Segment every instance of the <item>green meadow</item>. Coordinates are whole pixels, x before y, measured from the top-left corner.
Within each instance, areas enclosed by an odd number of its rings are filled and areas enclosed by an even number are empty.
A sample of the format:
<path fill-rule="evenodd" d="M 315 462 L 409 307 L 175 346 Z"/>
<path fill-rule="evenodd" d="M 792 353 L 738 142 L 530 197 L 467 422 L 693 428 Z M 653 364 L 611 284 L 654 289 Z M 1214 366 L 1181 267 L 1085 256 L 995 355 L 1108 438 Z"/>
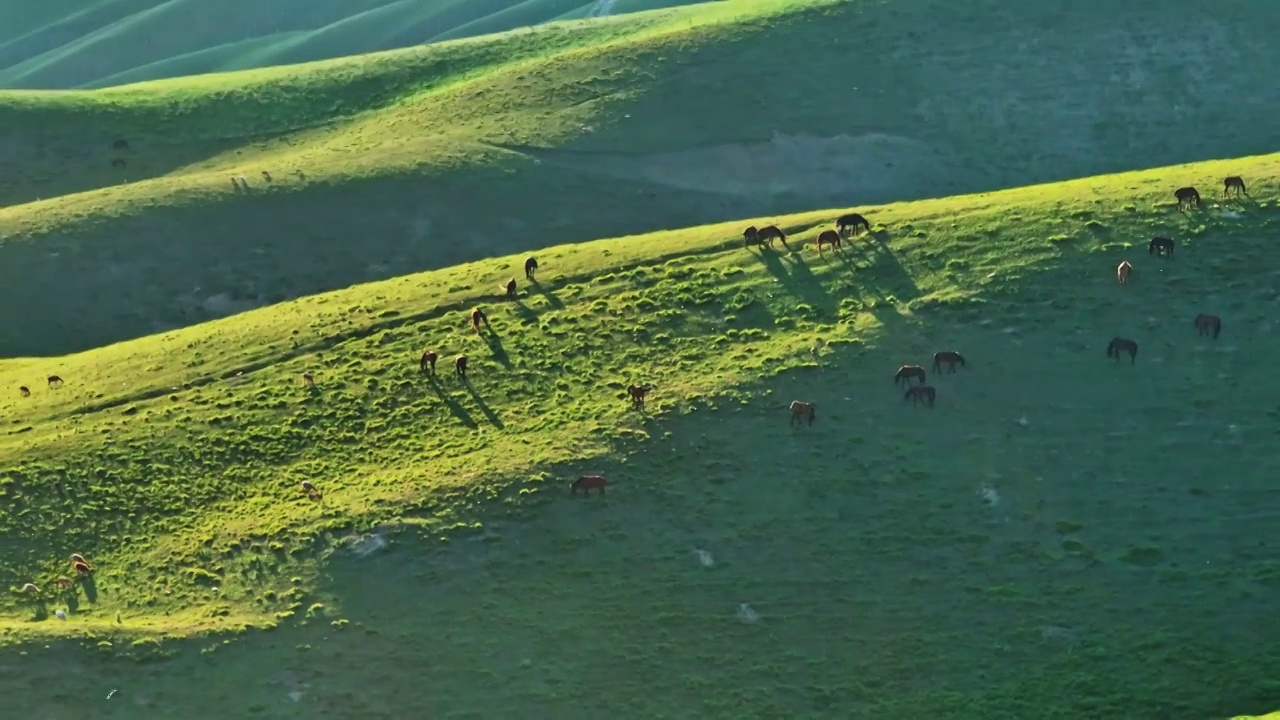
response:
<path fill-rule="evenodd" d="M 1280 229 L 1280 161 L 1264 124 L 1280 96 L 1263 78 L 1269 5 L 1153 13 L 1063 4 L 815 3 L 730 1 L 534 28 L 390 53 L 85 91 L 0 94 L 1 148 L 13 162 L 0 193 L 0 693 L 16 714 L 56 718 L 726 717 L 1225 718 L 1280 708 L 1277 397 L 1267 377 L 1280 346 L 1274 240 Z M 891 378 L 901 364 L 924 364 L 937 406 L 913 406 Z M 819 252 L 815 236 L 850 209 L 868 216 L 871 231 Z M 740 235 L 747 224 L 781 226 L 791 247 L 746 248 Z M 609 477 L 606 495 L 573 496 L 568 484 L 583 473 Z M 1129 91 L 1090 84 L 1101 67 L 1128 71 Z M 932 371 L 932 353 L 950 348 L 967 359 L 955 373 Z M 1116 335 L 1140 343 L 1134 363 L 1104 355 Z M 814 425 L 788 424 L 791 400 L 816 403 Z M 1199 187 L 1201 207 L 1180 213 L 1172 190 Z M 1197 313 L 1222 316 L 1221 337 L 1197 335 Z M 625 399 L 629 383 L 653 385 L 644 412 Z M 1173 259 L 1147 253 L 1153 235 L 1175 238 Z M 1243 176 L 1249 196 L 1222 198 L 1227 175 Z M 427 348 L 442 356 L 437 377 L 417 366 Z M 468 313 L 485 309 L 493 327 L 473 333 Z M 88 577 L 71 570 L 73 552 L 94 565 Z M 451 371 L 458 354 L 471 360 L 465 382 Z M 1115 281 L 1121 260 L 1135 266 L 1130 284 Z M 534 282 L 522 275 L 530 253 L 541 265 Z"/>

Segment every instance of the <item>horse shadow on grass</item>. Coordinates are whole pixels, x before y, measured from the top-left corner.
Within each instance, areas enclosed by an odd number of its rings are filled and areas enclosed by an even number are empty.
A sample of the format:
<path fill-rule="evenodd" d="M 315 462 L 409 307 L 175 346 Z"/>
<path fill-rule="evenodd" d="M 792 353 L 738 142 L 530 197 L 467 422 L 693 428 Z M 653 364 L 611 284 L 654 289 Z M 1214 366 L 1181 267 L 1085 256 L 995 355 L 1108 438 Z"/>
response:
<path fill-rule="evenodd" d="M 765 248 L 760 251 L 757 256 L 770 274 L 786 289 L 804 303 L 809 305 L 822 314 L 827 315 L 835 312 L 837 303 L 812 272 L 806 260 L 797 253 L 792 253 L 785 261 L 777 254 Z"/>
<path fill-rule="evenodd" d="M 472 384 L 469 379 L 464 378 L 461 382 L 470 394 L 473 400 L 477 405 L 490 423 L 499 430 L 504 429 L 505 426 L 499 417 L 487 403 Z"/>
<path fill-rule="evenodd" d="M 510 358 L 503 345 L 500 336 L 489 327 L 486 332 L 481 334 L 481 337 L 488 347 L 493 358 L 507 369 L 512 368 L 512 363 Z"/>
<path fill-rule="evenodd" d="M 565 308 L 564 304 L 551 290 L 536 279 L 530 279 L 530 285 L 533 290 L 543 296 L 552 308 L 559 310 Z"/>
<path fill-rule="evenodd" d="M 98 597 L 98 591 L 96 587 L 96 583 L 92 574 L 88 574 L 83 577 L 82 584 L 85 594 L 86 600 L 92 604 L 96 604 Z"/>
<path fill-rule="evenodd" d="M 478 429 L 479 425 L 465 409 L 456 401 L 442 384 L 438 376 L 434 374 L 428 375 L 428 383 L 437 396 L 449 409 L 452 414 L 468 427 L 474 429 Z"/>

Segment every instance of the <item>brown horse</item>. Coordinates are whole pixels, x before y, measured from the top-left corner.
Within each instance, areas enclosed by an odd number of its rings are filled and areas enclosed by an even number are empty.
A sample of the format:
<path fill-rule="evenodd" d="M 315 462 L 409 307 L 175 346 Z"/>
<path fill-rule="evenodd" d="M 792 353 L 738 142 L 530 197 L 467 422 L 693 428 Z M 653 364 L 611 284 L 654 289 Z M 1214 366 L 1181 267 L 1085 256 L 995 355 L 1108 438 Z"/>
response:
<path fill-rule="evenodd" d="M 870 227 L 869 223 L 865 217 L 858 213 L 848 213 L 837 218 L 836 223 L 837 232 L 843 235 L 847 230 L 851 230 L 853 235 L 857 235 L 860 229 L 870 232 Z"/>
<path fill-rule="evenodd" d="M 773 248 L 773 240 L 782 240 L 782 247 L 786 247 L 787 250 L 791 250 L 791 246 L 787 244 L 787 233 L 781 231 L 777 225 L 766 225 L 762 228 L 756 228 L 754 224 L 742 231 L 742 237 L 746 238 L 746 245 L 766 245 Z"/>
<path fill-rule="evenodd" d="M 309 388 L 315 385 L 314 377 L 311 373 L 307 372 L 302 374 L 301 377 L 304 386 Z"/>
<path fill-rule="evenodd" d="M 1122 352 L 1128 352 L 1131 357 L 1131 364 L 1136 363 L 1136 355 L 1138 351 L 1138 343 L 1132 340 L 1118 337 L 1112 339 L 1107 347 L 1107 357 L 1113 357 L 1118 362 Z"/>
<path fill-rule="evenodd" d="M 84 557 L 78 553 L 74 553 L 69 556 L 69 561 L 73 563 L 81 563 L 86 566 L 91 568 Z"/>
<path fill-rule="evenodd" d="M 515 300 L 517 296 L 517 284 L 515 279 L 511 278 L 505 285 L 505 297 L 511 300 Z"/>
<path fill-rule="evenodd" d="M 420 363 L 420 371 L 431 375 L 436 375 L 436 365 L 438 356 L 435 350 L 428 350 L 421 356 Z"/>
<path fill-rule="evenodd" d="M 926 380 L 926 374 L 924 368 L 920 366 L 908 365 L 902 365 L 893 378 L 896 386 L 901 381 L 905 381 L 909 386 L 911 378 L 917 378 L 922 386 Z"/>
<path fill-rule="evenodd" d="M 127 165 L 127 161 L 122 158 L 116 158 L 111 161 L 111 166 L 114 168 L 125 168 Z"/>
<path fill-rule="evenodd" d="M 959 353 L 955 351 L 941 351 L 934 354 L 933 359 L 933 368 L 934 372 L 940 372 L 942 363 L 948 364 L 948 373 L 955 373 L 957 363 L 962 367 L 966 366 L 966 362 L 963 356 Z"/>
<path fill-rule="evenodd" d="M 579 490 L 583 491 L 584 496 L 589 496 L 591 490 L 598 490 L 601 495 L 605 494 L 605 488 L 607 484 L 606 478 L 601 475 L 585 475 L 580 477 L 571 483 L 571 494 L 576 495 Z"/>
<path fill-rule="evenodd" d="M 1194 323 L 1199 335 L 1211 334 L 1214 339 L 1218 339 L 1221 328 L 1221 318 L 1215 315 L 1202 313 L 1195 317 Z"/>
<path fill-rule="evenodd" d="M 93 571 L 92 566 L 83 560 L 72 560 L 72 566 L 75 572 L 79 575 L 90 575 Z"/>
<path fill-rule="evenodd" d="M 824 230 L 817 237 L 817 246 L 820 253 L 822 252 L 823 244 L 830 244 L 834 249 L 839 250 L 841 246 L 841 236 L 837 231 L 831 230 Z"/>
<path fill-rule="evenodd" d="M 916 385 L 908 388 L 904 395 L 904 401 L 911 400 L 914 407 L 922 402 L 927 404 L 928 407 L 933 408 L 935 404 L 936 396 L 936 390 L 932 386 L 924 385 Z"/>
<path fill-rule="evenodd" d="M 1249 196 L 1245 184 L 1241 176 L 1229 176 L 1224 179 L 1223 197 L 1226 198 L 1230 194 Z"/>
<path fill-rule="evenodd" d="M 633 407 L 638 410 L 643 411 L 645 406 L 645 401 L 647 393 L 654 388 L 650 386 L 639 386 L 632 384 L 627 387 L 626 390 L 632 402 Z"/>
<path fill-rule="evenodd" d="M 1149 243 L 1149 254 L 1155 254 L 1172 259 L 1174 254 L 1175 247 L 1175 243 L 1173 239 L 1165 237 L 1153 237 Z"/>
<path fill-rule="evenodd" d="M 305 480 L 301 482 L 301 491 L 310 499 L 314 501 L 318 501 L 322 499 L 322 495 L 312 482 Z"/>
<path fill-rule="evenodd" d="M 524 267 L 526 278 L 532 281 L 538 268 L 538 263 L 535 257 L 530 256 L 525 262 Z"/>
<path fill-rule="evenodd" d="M 460 355 L 455 358 L 454 365 L 456 374 L 461 380 L 465 381 L 466 377 L 468 362 L 468 358 L 464 355 Z"/>
<path fill-rule="evenodd" d="M 791 416 L 789 425 L 793 425 L 797 422 L 803 422 L 807 420 L 808 425 L 812 425 L 816 418 L 816 404 L 798 401 L 793 401 L 790 405 Z"/>
<path fill-rule="evenodd" d="M 272 182 L 272 176 L 269 172 L 264 170 L 261 174 L 265 182 Z"/>
<path fill-rule="evenodd" d="M 47 382 L 48 386 L 52 387 L 57 386 L 61 386 L 64 381 L 60 376 L 52 375 L 47 377 Z"/>
<path fill-rule="evenodd" d="M 1125 284 L 1129 282 L 1134 267 L 1127 261 L 1122 261 L 1117 267 L 1117 279 L 1120 284 Z"/>
<path fill-rule="evenodd" d="M 1178 203 L 1178 209 L 1182 211 L 1193 207 L 1198 208 L 1200 203 L 1200 195 L 1196 189 L 1188 186 L 1176 189 L 1174 193 Z"/>
<path fill-rule="evenodd" d="M 30 389 L 26 386 L 20 386 L 19 389 L 20 395 L 25 398 L 31 395 Z"/>
<path fill-rule="evenodd" d="M 480 325 L 483 324 L 486 328 L 491 329 L 487 315 L 479 308 L 475 308 L 471 314 L 471 325 L 476 333 L 480 333 Z"/>

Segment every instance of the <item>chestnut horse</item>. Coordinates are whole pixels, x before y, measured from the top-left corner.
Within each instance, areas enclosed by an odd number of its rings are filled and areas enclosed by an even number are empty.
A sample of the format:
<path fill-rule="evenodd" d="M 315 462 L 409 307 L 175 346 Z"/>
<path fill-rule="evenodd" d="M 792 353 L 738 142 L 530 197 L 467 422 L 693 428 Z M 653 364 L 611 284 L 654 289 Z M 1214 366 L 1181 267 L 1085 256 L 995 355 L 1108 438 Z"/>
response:
<path fill-rule="evenodd" d="M 1112 339 L 1107 347 L 1107 357 L 1114 357 L 1118 363 L 1122 352 L 1128 352 L 1131 357 L 1131 364 L 1136 363 L 1136 355 L 1138 351 L 1138 344 L 1133 340 L 1117 337 Z"/>
<path fill-rule="evenodd" d="M 465 355 L 458 355 L 454 361 L 455 373 L 459 378 L 465 381 L 467 372 L 468 360 Z"/>
<path fill-rule="evenodd" d="M 926 382 L 926 374 L 924 368 L 920 366 L 908 365 L 902 365 L 894 376 L 895 386 L 901 381 L 905 381 L 909 386 L 911 378 L 915 378 L 919 379 L 921 386 Z"/>
<path fill-rule="evenodd" d="M 47 383 L 50 387 L 63 385 L 64 381 L 60 376 L 52 375 L 47 377 Z"/>
<path fill-rule="evenodd" d="M 934 372 L 940 372 L 942 362 L 947 364 L 949 373 L 955 373 L 957 363 L 962 367 L 966 366 L 966 361 L 960 353 L 953 351 L 941 351 L 934 354 L 933 359 L 933 368 Z"/>
<path fill-rule="evenodd" d="M 1218 339 L 1221 328 L 1221 317 L 1214 315 L 1201 313 L 1195 317 L 1194 324 L 1198 331 L 1199 335 L 1211 334 L 1214 339 Z"/>
<path fill-rule="evenodd" d="M 870 233 L 870 227 L 869 223 L 865 217 L 858 213 L 849 213 L 839 217 L 836 221 L 837 232 L 843 235 L 846 230 L 851 230 L 853 235 L 857 235 L 860 228 Z"/>
<path fill-rule="evenodd" d="M 1149 254 L 1155 254 L 1172 259 L 1174 254 L 1175 247 L 1175 243 L 1173 239 L 1164 237 L 1153 237 L 1149 243 Z"/>
<path fill-rule="evenodd" d="M 1125 284 L 1129 282 L 1134 267 L 1127 261 L 1122 261 L 1117 267 L 1117 279 L 1120 284 Z"/>
<path fill-rule="evenodd" d="M 1248 193 L 1245 184 L 1241 176 L 1229 176 L 1224 179 L 1223 197 L 1225 198 L 1233 192 L 1236 196 L 1243 195 L 1248 196 Z"/>
<path fill-rule="evenodd" d="M 25 398 L 31 395 L 30 389 L 26 386 L 20 386 L 19 389 L 20 395 Z"/>
<path fill-rule="evenodd" d="M 527 279 L 533 280 L 538 267 L 538 263 L 535 257 L 530 256 L 525 262 L 524 269 Z"/>
<path fill-rule="evenodd" d="M 820 254 L 824 244 L 828 244 L 837 250 L 841 248 L 841 236 L 837 231 L 831 230 L 824 230 L 817 237 L 817 246 Z"/>
<path fill-rule="evenodd" d="M 422 356 L 420 360 L 420 368 L 421 372 L 436 375 L 436 365 L 438 356 L 435 350 L 427 350 Z"/>
<path fill-rule="evenodd" d="M 638 410 L 643 411 L 645 406 L 645 399 L 648 392 L 653 388 L 650 386 L 639 386 L 632 384 L 627 387 L 626 390 L 632 402 L 633 407 Z"/>
<path fill-rule="evenodd" d="M 936 395 L 936 390 L 932 386 L 924 385 L 916 385 L 908 388 L 904 395 L 904 401 L 911 400 L 914 407 L 922 402 L 926 403 L 928 407 L 933 408 L 935 403 Z"/>
<path fill-rule="evenodd" d="M 471 314 L 471 325 L 476 333 L 480 333 L 480 325 L 483 324 L 486 328 L 491 329 L 487 315 L 479 308 L 475 308 Z"/>
<path fill-rule="evenodd" d="M 598 490 L 601 495 L 605 494 L 605 489 L 607 482 L 606 477 L 599 475 L 585 475 L 580 477 L 571 483 L 571 494 L 576 495 L 579 489 L 583 491 L 584 496 L 589 496 L 591 490 Z"/>
<path fill-rule="evenodd" d="M 803 422 L 807 420 L 807 424 L 811 426 L 816 418 L 816 406 L 812 403 L 797 401 L 793 401 L 790 405 L 791 418 L 789 424 L 793 425 L 798 421 Z"/>
<path fill-rule="evenodd" d="M 1198 208 L 1200 203 L 1200 195 L 1194 187 L 1183 187 L 1175 190 L 1175 196 L 1178 202 L 1178 209 L 1181 211 L 1193 207 Z"/>
<path fill-rule="evenodd" d="M 789 250 L 789 246 L 786 241 L 786 235 L 775 225 L 771 225 L 761 228 L 757 228 L 753 226 L 748 227 L 743 233 L 746 245 L 758 244 L 763 246 L 766 245 L 772 248 L 774 239 L 780 240 L 784 246 Z"/>
<path fill-rule="evenodd" d="M 511 278 L 505 285 L 505 297 L 512 300 L 516 299 L 517 293 L 517 286 L 515 278 Z"/>

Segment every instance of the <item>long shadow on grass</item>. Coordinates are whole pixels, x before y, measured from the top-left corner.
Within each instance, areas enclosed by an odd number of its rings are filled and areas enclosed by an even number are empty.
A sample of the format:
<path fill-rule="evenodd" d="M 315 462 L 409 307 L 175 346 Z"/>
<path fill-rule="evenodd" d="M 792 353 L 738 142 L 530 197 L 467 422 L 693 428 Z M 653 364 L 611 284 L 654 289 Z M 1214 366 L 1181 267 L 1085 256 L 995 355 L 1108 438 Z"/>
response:
<path fill-rule="evenodd" d="M 510 358 L 503 345 L 500 336 L 490 328 L 487 332 L 482 334 L 482 338 L 488 347 L 494 359 L 504 366 L 504 368 L 510 369 L 512 365 Z"/>
<path fill-rule="evenodd" d="M 504 429 L 504 425 L 499 417 L 485 401 L 472 384 L 469 379 L 463 379 L 462 382 L 474 401 L 484 414 L 490 423 L 499 429 Z"/>
<path fill-rule="evenodd" d="M 812 273 L 806 261 L 797 254 L 793 254 L 789 262 L 785 262 L 775 253 L 767 249 L 762 249 L 757 256 L 771 274 L 791 293 L 823 314 L 829 314 L 835 312 L 835 301 Z"/>
<path fill-rule="evenodd" d="M 452 414 L 456 417 L 465 425 L 473 429 L 479 428 L 478 424 L 466 410 L 452 397 L 448 391 L 442 384 L 438 376 L 433 374 L 428 377 L 428 384 L 435 392 L 437 396 L 449 409 Z"/>
<path fill-rule="evenodd" d="M 563 302 L 546 286 L 545 286 L 536 279 L 532 279 L 530 282 L 532 289 L 545 297 L 552 308 L 559 310 L 564 308 Z"/>

